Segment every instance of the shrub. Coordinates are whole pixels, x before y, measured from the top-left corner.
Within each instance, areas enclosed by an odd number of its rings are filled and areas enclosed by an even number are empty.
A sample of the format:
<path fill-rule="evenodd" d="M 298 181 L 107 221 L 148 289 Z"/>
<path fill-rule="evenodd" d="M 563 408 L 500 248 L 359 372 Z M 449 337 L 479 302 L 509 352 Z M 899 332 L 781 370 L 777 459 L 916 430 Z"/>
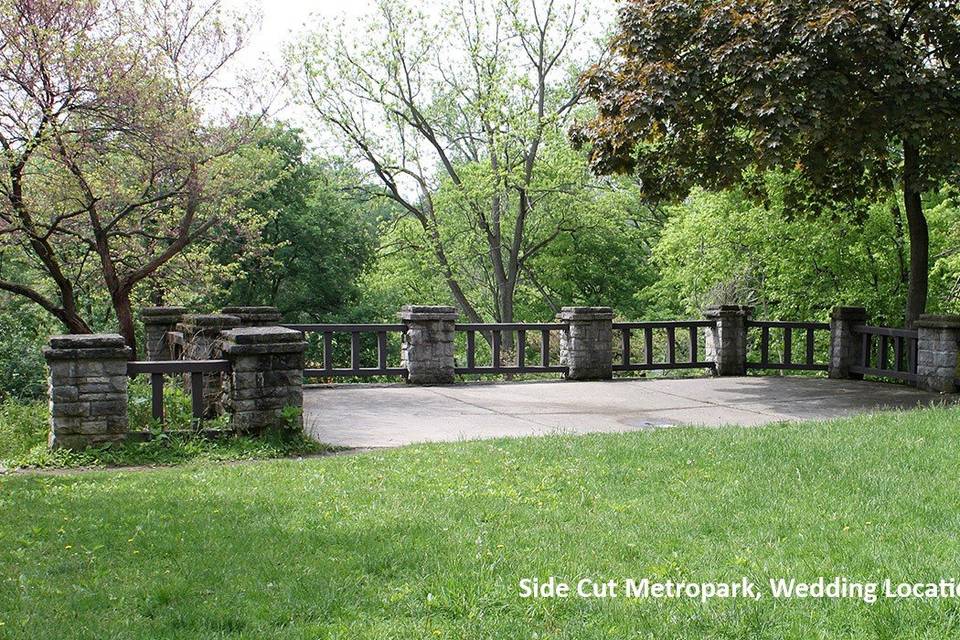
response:
<path fill-rule="evenodd" d="M 0 460 L 14 458 L 24 454 L 39 444 L 45 447 L 49 428 L 48 417 L 48 410 L 45 402 L 39 401 L 19 401 L 12 398 L 0 401 Z"/>

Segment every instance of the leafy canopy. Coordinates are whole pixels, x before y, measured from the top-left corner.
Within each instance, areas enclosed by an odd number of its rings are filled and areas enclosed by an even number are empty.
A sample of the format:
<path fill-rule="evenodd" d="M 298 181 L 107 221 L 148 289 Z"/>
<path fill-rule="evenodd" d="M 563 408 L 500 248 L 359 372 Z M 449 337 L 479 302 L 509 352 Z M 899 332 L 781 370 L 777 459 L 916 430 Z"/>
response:
<path fill-rule="evenodd" d="M 576 132 L 577 139 L 592 142 L 591 165 L 602 173 L 636 170 L 649 194 L 676 195 L 695 185 L 710 188 L 738 182 L 749 167 L 798 169 L 834 195 L 847 197 L 893 183 L 898 159 L 896 144 L 907 139 L 922 150 L 915 188 L 922 191 L 955 170 L 960 153 L 960 12 L 955 0 L 625 0 L 620 8 L 620 28 L 611 65 L 595 68 L 583 78 L 587 91 L 597 102 L 599 115 Z"/>

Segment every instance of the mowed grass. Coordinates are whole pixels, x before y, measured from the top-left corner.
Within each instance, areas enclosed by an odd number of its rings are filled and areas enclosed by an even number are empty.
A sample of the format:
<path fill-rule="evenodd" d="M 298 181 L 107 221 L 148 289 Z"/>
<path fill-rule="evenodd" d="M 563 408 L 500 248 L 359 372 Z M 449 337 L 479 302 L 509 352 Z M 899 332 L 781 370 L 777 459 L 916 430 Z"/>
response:
<path fill-rule="evenodd" d="M 430 445 L 322 459 L 73 475 L 0 478 L 0 637 L 19 638 L 942 638 L 960 635 L 960 600 L 939 600 L 749 600 L 521 599 L 517 583 L 524 577 L 732 580 L 746 575 L 765 587 L 768 577 L 935 580 L 960 576 L 960 410 L 938 409 L 830 422 L 719 429 L 679 428 L 640 433 Z"/>

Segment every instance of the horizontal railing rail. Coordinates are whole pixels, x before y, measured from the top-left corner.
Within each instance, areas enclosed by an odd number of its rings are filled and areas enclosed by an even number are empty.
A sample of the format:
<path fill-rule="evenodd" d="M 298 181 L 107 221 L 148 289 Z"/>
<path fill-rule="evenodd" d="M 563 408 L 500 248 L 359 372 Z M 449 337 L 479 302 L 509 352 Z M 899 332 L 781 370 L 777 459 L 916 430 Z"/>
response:
<path fill-rule="evenodd" d="M 151 397 L 151 416 L 162 423 L 164 419 L 164 397 L 163 392 L 165 383 L 164 376 L 168 374 L 190 374 L 191 386 L 191 405 L 193 418 L 202 419 L 204 415 L 203 381 L 204 375 L 228 373 L 231 368 L 228 360 L 173 360 L 171 361 L 132 361 L 127 363 L 127 374 L 132 377 L 141 374 L 146 374 L 150 375 Z"/>
<path fill-rule="evenodd" d="M 716 364 L 705 356 L 700 358 L 700 345 L 699 334 L 701 329 L 715 326 L 715 320 L 681 320 L 671 321 L 613 322 L 614 335 L 620 335 L 619 362 L 614 362 L 613 371 L 639 371 L 689 369 L 714 369 Z M 634 361 L 633 356 L 634 344 L 632 336 L 633 331 L 643 332 L 643 356 L 640 361 Z M 678 333 L 687 335 L 687 359 L 678 358 Z M 662 360 L 656 357 L 657 335 L 665 335 L 665 342 Z"/>
<path fill-rule="evenodd" d="M 890 378 L 912 383 L 917 382 L 917 363 L 918 331 L 914 330 L 864 325 L 855 325 L 852 332 L 861 338 L 860 362 L 849 369 L 856 374 Z M 891 342 L 893 348 L 891 354 Z"/>
<path fill-rule="evenodd" d="M 820 322 L 767 321 L 748 320 L 747 325 L 748 333 L 751 328 L 760 330 L 759 360 L 750 360 L 748 355 L 747 368 L 754 369 L 816 371 L 827 371 L 829 367 L 827 362 L 817 362 L 816 335 L 818 331 L 830 331 L 830 324 Z M 779 351 L 780 359 L 771 359 L 771 329 L 780 329 L 782 334 L 781 348 Z M 805 341 L 802 356 L 798 361 L 794 356 L 794 332 L 802 332 Z"/>
<path fill-rule="evenodd" d="M 306 367 L 303 376 L 307 378 L 330 377 L 407 376 L 406 367 L 391 366 L 389 362 L 388 335 L 392 333 L 405 333 L 408 327 L 403 324 L 285 324 L 281 326 L 308 334 L 319 334 L 322 345 L 322 358 L 320 367 Z M 334 350 L 334 334 L 350 335 L 349 366 L 336 366 Z M 376 335 L 376 344 L 377 362 L 375 366 L 363 366 L 361 338 L 365 335 Z"/>
<path fill-rule="evenodd" d="M 455 325 L 455 332 L 465 336 L 465 350 L 463 364 L 457 363 L 454 370 L 458 374 L 516 374 L 539 373 L 566 373 L 569 367 L 554 362 L 551 338 L 553 332 L 568 331 L 568 326 L 564 323 L 469 323 Z M 539 334 L 539 357 L 536 363 L 529 363 L 527 358 L 528 350 L 527 337 L 532 334 Z M 477 357 L 477 333 L 487 342 L 490 352 L 490 364 L 479 364 Z M 503 334 L 509 332 L 514 335 L 516 350 L 509 362 L 504 360 L 504 345 Z M 559 360 L 559 341 L 556 353 Z"/>

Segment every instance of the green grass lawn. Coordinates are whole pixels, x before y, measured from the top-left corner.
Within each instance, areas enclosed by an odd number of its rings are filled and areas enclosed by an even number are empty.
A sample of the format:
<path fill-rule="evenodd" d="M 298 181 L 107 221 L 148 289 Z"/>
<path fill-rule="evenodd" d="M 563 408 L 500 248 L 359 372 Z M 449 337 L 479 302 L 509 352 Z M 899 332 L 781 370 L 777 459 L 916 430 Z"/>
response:
<path fill-rule="evenodd" d="M 730 580 L 746 575 L 765 587 L 768 577 L 925 580 L 960 577 L 960 411 L 940 409 L 814 424 L 722 429 L 669 429 L 652 432 L 419 446 L 358 455 L 225 466 L 209 463 L 149 471 L 110 471 L 58 476 L 20 475 L 0 478 L 0 638 L 540 638 L 942 638 L 960 635 L 960 600 L 773 600 L 751 600 L 521 599 L 517 585 L 522 577 Z"/>

